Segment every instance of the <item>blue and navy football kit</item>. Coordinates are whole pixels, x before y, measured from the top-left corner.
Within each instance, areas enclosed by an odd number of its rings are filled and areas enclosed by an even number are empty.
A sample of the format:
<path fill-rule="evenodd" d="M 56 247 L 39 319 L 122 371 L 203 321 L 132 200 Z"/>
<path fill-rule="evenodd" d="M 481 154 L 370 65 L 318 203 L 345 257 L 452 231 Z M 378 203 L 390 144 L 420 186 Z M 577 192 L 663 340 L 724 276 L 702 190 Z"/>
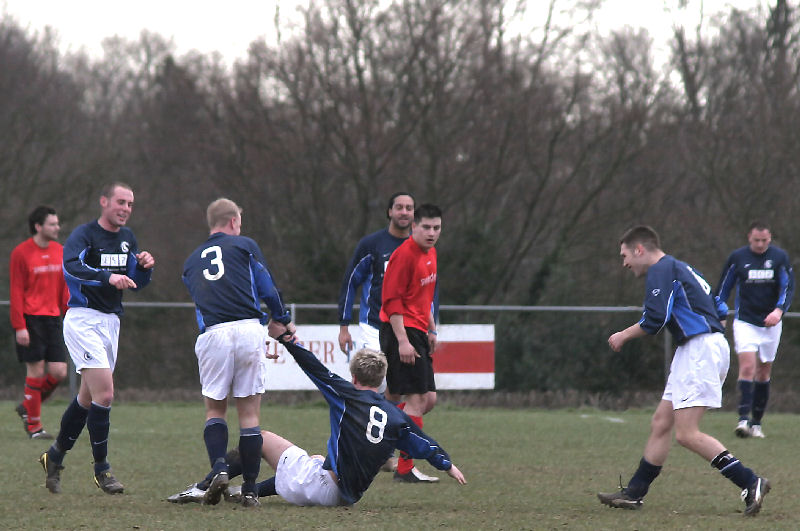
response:
<path fill-rule="evenodd" d="M 784 312 L 788 311 L 792 301 L 794 286 L 794 276 L 792 267 L 786 252 L 779 248 L 770 245 L 763 254 L 755 254 L 748 245 L 734 251 L 729 257 L 723 269 L 717 293 L 721 300 L 727 301 L 732 290 L 736 285 L 735 310 L 735 318 L 760 327 L 765 327 L 764 320 L 775 308 L 780 308 Z"/>
<path fill-rule="evenodd" d="M 397 448 L 415 458 L 425 459 L 439 470 L 449 470 L 452 465 L 449 455 L 438 443 L 423 432 L 410 417 L 381 395 L 373 391 L 356 389 L 353 384 L 332 373 L 310 352 L 298 345 L 283 343 L 302 369 L 320 390 L 330 407 L 331 434 L 327 446 L 328 454 L 322 468 L 334 471 L 338 478 L 341 496 L 349 505 L 357 502 L 363 495 L 382 466 Z"/>
<path fill-rule="evenodd" d="M 89 308 L 105 313 L 113 313 L 119 315 L 123 313 L 122 301 L 123 291 L 108 283 L 111 274 L 125 275 L 132 279 L 138 287 L 132 290 L 139 290 L 150 282 L 152 270 L 139 267 L 136 256 L 139 252 L 136 240 L 132 231 L 126 227 L 122 227 L 116 232 L 106 231 L 96 220 L 80 226 L 73 231 L 65 243 L 63 251 L 63 263 L 65 278 L 70 294 L 69 307 L 76 308 L 82 307 Z"/>
<path fill-rule="evenodd" d="M 384 228 L 361 239 L 348 266 L 340 292 L 338 307 L 340 325 L 349 325 L 352 319 L 352 311 L 357 289 L 362 286 L 360 302 L 359 322 L 368 324 L 374 328 L 379 329 L 381 324 L 379 314 L 381 306 L 381 294 L 384 273 L 391 254 L 407 239 L 393 236 L 388 229 Z"/>
<path fill-rule="evenodd" d="M 666 255 L 648 269 L 646 277 L 646 291 L 643 314 L 639 324 L 648 334 L 655 334 L 665 327 L 669 330 L 677 344 L 681 345 L 690 338 L 705 333 L 724 331 L 720 321 L 725 319 L 727 307 L 723 302 L 713 296 L 710 285 L 691 266 L 669 255 Z"/>
<path fill-rule="evenodd" d="M 218 232 L 213 234 L 189 256 L 184 265 L 183 280 L 195 302 L 198 325 L 202 334 L 208 327 L 222 323 L 255 318 L 263 324 L 268 323 L 268 316 L 261 310 L 260 301 L 264 301 L 273 320 L 286 324 L 290 323 L 291 317 L 284 304 L 258 245 L 251 238 Z"/>

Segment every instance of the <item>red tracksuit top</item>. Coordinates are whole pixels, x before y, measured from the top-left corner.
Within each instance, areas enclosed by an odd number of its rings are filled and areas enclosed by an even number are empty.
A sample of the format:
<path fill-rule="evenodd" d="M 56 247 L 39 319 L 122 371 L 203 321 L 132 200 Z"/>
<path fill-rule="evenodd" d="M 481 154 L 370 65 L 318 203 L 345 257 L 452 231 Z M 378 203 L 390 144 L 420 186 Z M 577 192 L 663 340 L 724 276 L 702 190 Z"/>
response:
<path fill-rule="evenodd" d="M 425 252 L 410 236 L 393 252 L 387 265 L 383 282 L 380 318 L 382 322 L 389 322 L 389 317 L 394 314 L 403 314 L 405 327 L 412 327 L 426 332 L 429 327 L 432 303 L 434 298 L 437 278 L 437 251 L 434 247 Z"/>
<path fill-rule="evenodd" d="M 64 277 L 62 267 L 63 247 L 58 242 L 50 241 L 47 248 L 40 248 L 31 237 L 17 246 L 11 253 L 10 264 L 10 315 L 12 327 L 17 331 L 26 328 L 24 315 L 59 316 L 66 310 L 69 294 Z"/>

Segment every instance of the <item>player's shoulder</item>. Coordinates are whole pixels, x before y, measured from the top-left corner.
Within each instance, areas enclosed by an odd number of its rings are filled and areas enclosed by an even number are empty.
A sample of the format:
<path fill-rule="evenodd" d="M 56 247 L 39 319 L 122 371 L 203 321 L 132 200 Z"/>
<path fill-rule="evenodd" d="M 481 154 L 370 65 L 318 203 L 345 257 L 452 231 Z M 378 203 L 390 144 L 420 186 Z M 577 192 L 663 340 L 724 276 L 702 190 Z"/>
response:
<path fill-rule="evenodd" d="M 788 262 L 789 260 L 788 253 L 783 249 L 773 245 L 768 246 L 768 254 Z"/>
<path fill-rule="evenodd" d="M 357 247 L 360 248 L 372 248 L 376 247 L 379 243 L 385 240 L 386 238 L 391 236 L 387 228 L 383 228 L 369 234 L 368 234 L 359 240 Z"/>
<path fill-rule="evenodd" d="M 18 254 L 25 253 L 29 249 L 30 249 L 32 244 L 35 245 L 32 237 L 29 237 L 16 245 L 12 251 L 11 256 L 20 255 Z"/>

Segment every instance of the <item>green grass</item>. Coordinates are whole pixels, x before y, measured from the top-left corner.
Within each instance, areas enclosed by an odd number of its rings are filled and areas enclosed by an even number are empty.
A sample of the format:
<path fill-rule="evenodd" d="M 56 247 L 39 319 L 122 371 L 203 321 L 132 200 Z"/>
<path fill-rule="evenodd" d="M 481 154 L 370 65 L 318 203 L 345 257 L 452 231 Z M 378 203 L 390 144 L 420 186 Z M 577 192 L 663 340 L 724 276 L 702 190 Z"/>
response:
<path fill-rule="evenodd" d="M 117 477 L 127 486 L 124 496 L 107 496 L 93 485 L 89 442 L 85 431 L 65 461 L 61 495 L 51 495 L 44 487 L 44 475 L 36 460 L 49 443 L 28 440 L 13 409 L 13 402 L 0 402 L 0 469 L 4 475 L 0 490 L 0 529 L 235 529 L 249 527 L 264 529 L 615 529 L 798 529 L 800 493 L 795 465 L 800 426 L 798 415 L 772 414 L 767 417 L 765 440 L 737 440 L 732 434 L 736 416 L 729 412 L 711 412 L 704 421 L 704 430 L 720 439 L 747 465 L 770 478 L 774 488 L 757 518 L 743 518 L 739 490 L 699 457 L 676 445 L 640 511 L 614 510 L 600 505 L 594 493 L 616 489 L 619 473 L 626 482 L 638 462 L 647 433 L 651 411 L 608 412 L 593 410 L 512 410 L 439 407 L 426 417 L 425 429 L 445 446 L 470 482 L 462 488 L 443 474 L 439 485 L 394 485 L 390 474 L 381 473 L 363 499 L 352 508 L 304 508 L 291 506 L 278 498 L 267 498 L 259 509 L 247 510 L 224 503 L 211 507 L 169 504 L 164 499 L 204 475 L 208 463 L 202 439 L 203 417 L 202 403 L 117 404 L 113 409 L 110 456 Z M 328 430 L 327 408 L 319 405 L 262 407 L 262 427 L 284 435 L 312 453 L 323 453 Z M 43 414 L 45 426 L 55 432 L 66 402 L 47 404 Z M 262 461 L 262 478 L 271 471 Z M 430 474 L 433 470 L 426 462 L 421 467 Z M 233 427 L 231 441 L 238 434 Z"/>

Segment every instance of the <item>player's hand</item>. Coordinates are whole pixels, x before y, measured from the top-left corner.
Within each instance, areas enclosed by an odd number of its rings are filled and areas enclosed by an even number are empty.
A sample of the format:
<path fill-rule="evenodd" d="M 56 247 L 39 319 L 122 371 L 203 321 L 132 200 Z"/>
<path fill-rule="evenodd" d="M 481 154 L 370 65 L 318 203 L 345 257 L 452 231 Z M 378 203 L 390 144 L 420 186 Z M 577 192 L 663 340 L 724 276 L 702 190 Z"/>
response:
<path fill-rule="evenodd" d="M 462 472 L 453 464 L 447 472 L 449 476 L 456 480 L 460 485 L 465 485 L 467 482 Z"/>
<path fill-rule="evenodd" d="M 778 324 L 782 318 L 783 312 L 780 308 L 776 308 L 768 314 L 764 321 L 765 327 L 772 327 Z"/>
<path fill-rule="evenodd" d="M 438 337 L 435 332 L 429 331 L 427 335 L 431 353 L 435 351 L 438 345 Z"/>
<path fill-rule="evenodd" d="M 15 336 L 17 344 L 26 347 L 30 346 L 30 338 L 29 331 L 26 329 L 16 330 Z"/>
<path fill-rule="evenodd" d="M 415 349 L 407 339 L 402 341 L 398 341 L 398 350 L 400 361 L 403 363 L 414 365 L 415 363 L 415 359 L 420 357 L 419 353 Z"/>
<path fill-rule="evenodd" d="M 353 348 L 353 343 L 351 335 L 349 332 L 349 326 L 340 326 L 340 332 L 338 338 L 340 348 L 343 353 L 348 354 Z"/>
<path fill-rule="evenodd" d="M 296 336 L 296 326 L 291 322 L 286 325 L 271 319 L 268 324 L 268 335 L 274 339 L 278 340 L 278 341 L 294 343 L 299 339 Z"/>
<path fill-rule="evenodd" d="M 114 274 L 112 273 L 109 278 L 109 284 L 115 287 L 119 290 L 122 290 L 132 288 L 136 288 L 137 286 L 135 282 L 127 276 L 125 275 Z"/>
<path fill-rule="evenodd" d="M 148 251 L 142 251 L 136 255 L 137 261 L 138 261 L 138 265 L 145 269 L 149 269 L 154 267 L 155 261 L 153 257 Z"/>
<path fill-rule="evenodd" d="M 626 338 L 623 332 L 618 332 L 611 335 L 608 339 L 608 343 L 611 348 L 614 352 L 619 352 L 626 341 Z"/>

